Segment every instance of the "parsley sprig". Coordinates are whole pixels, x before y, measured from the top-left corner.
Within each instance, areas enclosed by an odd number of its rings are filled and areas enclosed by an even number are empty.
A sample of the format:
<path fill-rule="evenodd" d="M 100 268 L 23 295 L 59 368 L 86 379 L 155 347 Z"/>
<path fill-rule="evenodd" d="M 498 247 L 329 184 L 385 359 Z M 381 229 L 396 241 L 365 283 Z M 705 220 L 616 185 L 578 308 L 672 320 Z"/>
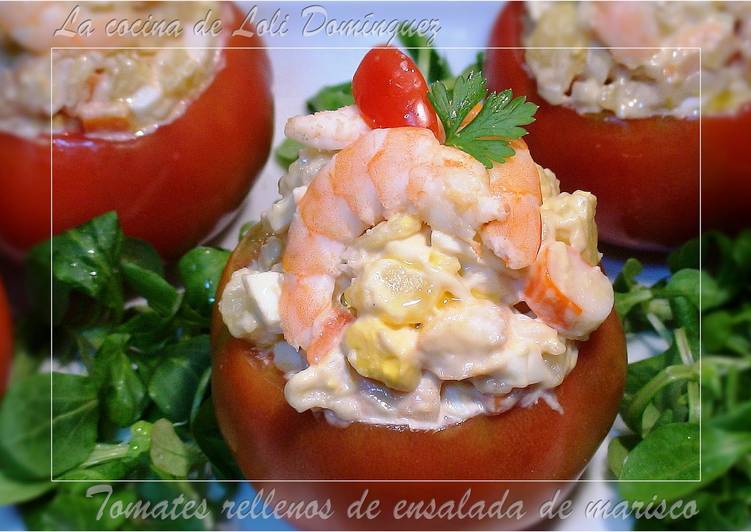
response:
<path fill-rule="evenodd" d="M 509 144 L 509 140 L 520 138 L 528 133 L 523 127 L 535 121 L 534 115 L 538 108 L 534 103 L 528 102 L 524 96 L 513 97 L 511 89 L 488 94 L 486 80 L 479 71 L 471 70 L 457 78 L 451 90 L 442 80 L 431 84 L 429 96 L 435 110 L 443 124 L 446 136 L 445 144 L 458 148 L 473 156 L 488 168 L 492 167 L 494 162 L 502 163 L 509 157 L 513 156 L 514 151 Z M 474 119 L 465 126 L 461 128 L 463 122 L 473 108 L 484 100 L 483 107 Z"/>

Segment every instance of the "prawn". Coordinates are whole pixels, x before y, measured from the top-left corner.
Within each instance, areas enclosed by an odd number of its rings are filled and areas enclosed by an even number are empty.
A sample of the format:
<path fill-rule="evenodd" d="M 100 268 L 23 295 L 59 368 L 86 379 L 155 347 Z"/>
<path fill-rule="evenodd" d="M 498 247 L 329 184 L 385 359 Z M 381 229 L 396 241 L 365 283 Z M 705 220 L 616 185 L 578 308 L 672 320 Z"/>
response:
<path fill-rule="evenodd" d="M 646 49 L 647 47 L 656 48 L 660 45 L 659 30 L 655 13 L 655 6 L 649 2 L 616 1 L 612 2 L 596 2 L 591 5 L 592 11 L 592 29 L 597 36 L 606 46 L 615 48 L 609 51 L 616 60 L 632 68 L 639 66 L 651 57 L 657 50 Z"/>
<path fill-rule="evenodd" d="M 298 205 L 289 230 L 287 245 L 282 260 L 284 275 L 280 305 L 280 318 L 285 339 L 294 346 L 305 349 L 310 363 L 315 363 L 325 355 L 351 319 L 347 310 L 332 301 L 344 249 L 368 228 L 399 213 L 409 213 L 436 229 L 470 242 L 486 223 L 506 217 L 503 196 L 492 191 L 487 169 L 480 162 L 458 149 L 441 145 L 429 129 L 406 127 L 371 130 L 336 155 L 313 179 Z"/>
<path fill-rule="evenodd" d="M 505 262 L 510 269 L 519 269 L 527 267 L 535 261 L 540 246 L 542 226 L 540 207 L 542 203 L 541 187 L 537 164 L 533 160 L 525 142 L 520 139 L 509 142 L 516 153 L 502 164 L 495 163 L 490 172 L 490 185 L 492 192 L 502 198 L 508 208 L 507 216 L 501 220 L 494 220 L 483 227 L 480 234 L 483 243 Z"/>
<path fill-rule="evenodd" d="M 561 242 L 554 242 L 542 248 L 537 259 L 531 267 L 523 293 L 522 299 L 535 314 L 539 318 L 566 337 L 583 340 L 604 321 L 612 308 L 614 299 L 612 285 L 599 267 L 588 264 L 576 249 Z"/>
<path fill-rule="evenodd" d="M 336 110 L 319 112 L 312 115 L 303 115 L 294 117 L 287 121 L 285 128 L 285 136 L 308 146 L 321 150 L 340 150 L 348 146 L 370 130 L 369 126 L 364 121 L 355 105 L 350 105 Z"/>

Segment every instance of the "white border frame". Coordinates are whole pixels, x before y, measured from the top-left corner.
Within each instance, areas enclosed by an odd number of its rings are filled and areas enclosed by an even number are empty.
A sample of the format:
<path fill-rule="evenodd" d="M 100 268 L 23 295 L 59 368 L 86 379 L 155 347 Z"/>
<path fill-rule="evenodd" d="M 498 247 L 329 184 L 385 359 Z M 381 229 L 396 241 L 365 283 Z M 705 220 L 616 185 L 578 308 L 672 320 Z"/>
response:
<path fill-rule="evenodd" d="M 97 480 L 101 484 L 136 483 L 215 483 L 286 484 L 290 483 L 305 484 L 344 484 L 420 483 L 431 484 L 455 483 L 472 484 L 501 483 L 515 484 L 522 483 L 575 484 L 602 483 L 702 483 L 702 374 L 699 370 L 699 478 L 668 480 L 577 479 L 573 480 L 539 479 L 384 479 L 240 479 L 129 479 Z M 469 50 L 476 51 L 499 50 L 659 50 L 663 49 L 686 50 L 699 51 L 699 218 L 698 237 L 702 232 L 702 52 L 701 47 L 525 47 L 521 46 L 515 47 L 439 46 L 435 50 Z M 252 46 L 244 47 L 228 46 L 192 47 L 188 46 L 138 47 L 87 47 L 83 46 L 61 47 L 50 47 L 50 87 L 53 87 L 53 77 L 52 54 L 59 50 L 160 50 L 164 49 L 203 50 L 289 50 L 293 51 L 314 50 L 358 50 L 367 51 L 378 47 L 366 46 Z M 51 115 L 50 123 L 50 236 L 54 235 L 53 224 L 54 205 L 53 160 L 53 132 Z M 77 483 L 92 483 L 91 480 L 57 479 L 53 478 L 53 423 L 50 425 L 50 482 L 54 484 Z M 50 325 L 50 364 L 54 369 L 53 326 Z M 50 419 L 53 419 L 53 380 L 51 371 L 50 376 Z M 702 322 L 700 313 L 699 320 L 699 356 L 698 361 L 701 366 L 702 354 L 701 342 L 702 336 Z M 50 275 L 50 323 L 52 323 L 53 295 L 52 284 L 53 278 L 51 270 Z M 702 256 L 701 239 L 699 239 L 699 266 L 702 267 Z M 701 275 L 699 285 L 700 310 L 702 306 Z M 415 50 L 434 49 L 430 47 L 408 47 Z M 50 89 L 50 109 L 53 109 L 52 92 Z M 50 262 L 53 255 L 53 246 L 50 245 Z"/>

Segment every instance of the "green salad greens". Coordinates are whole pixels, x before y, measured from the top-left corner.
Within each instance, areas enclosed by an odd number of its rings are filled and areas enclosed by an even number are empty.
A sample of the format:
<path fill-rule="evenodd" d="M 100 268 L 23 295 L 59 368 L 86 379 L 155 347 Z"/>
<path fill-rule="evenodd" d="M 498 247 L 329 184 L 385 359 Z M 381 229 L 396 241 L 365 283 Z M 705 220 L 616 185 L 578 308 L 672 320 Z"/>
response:
<path fill-rule="evenodd" d="M 690 519 L 637 522 L 638 527 L 653 528 L 657 525 L 672 529 L 748 529 L 751 522 L 751 231 L 745 231 L 735 238 L 716 233 L 705 234 L 701 239 L 689 242 L 668 258 L 671 276 L 649 287 L 634 280 L 642 269 L 638 261 L 629 259 L 615 282 L 616 308 L 628 332 L 652 332 L 669 347 L 661 354 L 630 364 L 621 415 L 631 432 L 613 440 L 608 448 L 611 471 L 620 479 L 628 481 L 618 485 L 625 500 L 647 502 L 653 499 L 696 501 L 699 514 Z M 686 480 L 682 482 L 663 482 L 668 480 Z"/>
<path fill-rule="evenodd" d="M 187 479 L 242 478 L 218 431 L 210 396 L 210 318 L 218 282 L 230 252 L 210 247 L 195 247 L 178 262 L 174 271 L 167 272 L 158 254 L 148 243 L 124 236 L 115 213 L 107 213 L 32 249 L 26 262 L 33 309 L 21 329 L 12 383 L 0 410 L 0 505 L 18 504 L 29 528 L 54 529 L 149 527 L 148 521 L 117 519 L 94 520 L 103 499 L 85 497 L 86 487 L 104 481 L 135 479 L 178 481 L 158 484 L 117 483 L 108 502 L 171 499 L 180 495 L 189 500 L 222 500 L 228 488 L 217 484 L 209 494 L 210 484 L 179 482 Z M 211 518 L 159 522 L 177 528 L 212 528 L 215 523 Z M 53 482 L 49 481 L 87 481 L 93 484 Z"/>

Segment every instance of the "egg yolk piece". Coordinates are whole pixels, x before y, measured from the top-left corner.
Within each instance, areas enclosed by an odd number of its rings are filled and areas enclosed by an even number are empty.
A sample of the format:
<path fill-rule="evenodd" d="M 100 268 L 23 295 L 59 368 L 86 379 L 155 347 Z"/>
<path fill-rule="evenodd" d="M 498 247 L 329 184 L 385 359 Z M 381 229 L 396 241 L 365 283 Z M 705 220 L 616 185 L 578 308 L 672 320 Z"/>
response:
<path fill-rule="evenodd" d="M 418 334 L 416 330 L 410 327 L 392 327 L 372 315 L 359 319 L 347 329 L 344 340 L 346 356 L 351 365 L 360 375 L 380 381 L 395 390 L 407 392 L 413 391 L 419 383 L 421 376 L 421 365 L 417 359 L 416 349 Z"/>
<path fill-rule="evenodd" d="M 441 291 L 420 268 L 396 259 L 382 259 L 367 265 L 362 275 L 355 279 L 345 293 L 345 300 L 359 312 L 366 312 L 374 314 L 386 323 L 396 326 L 403 325 L 418 324 L 425 320 L 437 303 Z"/>

